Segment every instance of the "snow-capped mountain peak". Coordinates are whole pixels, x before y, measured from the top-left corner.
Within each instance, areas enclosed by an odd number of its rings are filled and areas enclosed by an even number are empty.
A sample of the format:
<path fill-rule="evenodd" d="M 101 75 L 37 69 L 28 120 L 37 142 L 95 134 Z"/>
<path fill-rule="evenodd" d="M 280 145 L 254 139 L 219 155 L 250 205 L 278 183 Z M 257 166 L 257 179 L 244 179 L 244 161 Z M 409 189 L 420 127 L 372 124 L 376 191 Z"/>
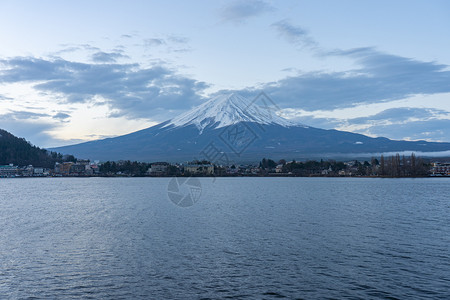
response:
<path fill-rule="evenodd" d="M 223 127 L 235 124 L 241 122 L 252 122 L 266 125 L 271 124 L 280 125 L 284 127 L 294 126 L 298 125 L 277 115 L 276 112 L 266 107 L 262 107 L 235 93 L 218 96 L 174 118 L 167 124 L 163 127 L 173 126 L 178 127 L 182 127 L 190 125 L 194 125 L 202 132 L 204 128 L 211 125 L 215 128 Z"/>

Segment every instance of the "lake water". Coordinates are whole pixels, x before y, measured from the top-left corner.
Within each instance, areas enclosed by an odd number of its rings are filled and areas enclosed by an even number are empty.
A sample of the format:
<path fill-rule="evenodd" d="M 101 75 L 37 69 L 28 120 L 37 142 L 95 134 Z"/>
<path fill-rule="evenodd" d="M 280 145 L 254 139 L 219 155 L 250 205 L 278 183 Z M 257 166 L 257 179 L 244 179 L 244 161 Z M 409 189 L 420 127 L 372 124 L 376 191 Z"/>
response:
<path fill-rule="evenodd" d="M 225 298 L 248 299 L 296 298 L 303 299 L 327 298 L 370 299 L 450 299 L 450 180 L 445 178 L 403 179 L 331 178 L 202 178 L 198 187 L 185 189 L 201 198 L 191 207 L 176 206 L 168 196 L 169 178 L 34 178 L 28 179 L 0 179 L 0 299 L 70 299 L 74 298 L 117 299 L 221 299 Z"/>

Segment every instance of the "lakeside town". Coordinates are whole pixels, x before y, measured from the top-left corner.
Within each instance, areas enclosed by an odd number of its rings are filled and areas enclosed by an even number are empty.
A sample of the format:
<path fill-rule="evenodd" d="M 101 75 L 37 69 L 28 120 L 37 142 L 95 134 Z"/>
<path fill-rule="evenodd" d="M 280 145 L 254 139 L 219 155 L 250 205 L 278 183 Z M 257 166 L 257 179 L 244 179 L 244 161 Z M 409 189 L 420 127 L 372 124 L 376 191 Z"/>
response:
<path fill-rule="evenodd" d="M 60 163 L 56 162 L 53 168 L 36 167 L 32 165 L 24 166 L 16 166 L 12 164 L 0 165 L 0 178 L 41 177 L 145 177 L 188 176 L 217 176 L 221 177 L 232 176 L 282 176 L 305 177 L 352 177 L 356 176 L 373 177 L 427 177 L 450 176 L 450 161 L 427 161 L 413 154 L 408 157 L 402 156 L 398 155 L 387 157 L 373 158 L 369 161 L 360 161 L 356 160 L 346 161 L 325 160 L 316 161 L 312 160 L 304 161 L 287 161 L 283 159 L 278 161 L 264 158 L 257 164 L 239 164 L 223 165 L 215 164 L 205 160 L 182 163 L 155 162 L 149 163 L 125 161 L 111 162 L 103 162 L 80 159 Z"/>

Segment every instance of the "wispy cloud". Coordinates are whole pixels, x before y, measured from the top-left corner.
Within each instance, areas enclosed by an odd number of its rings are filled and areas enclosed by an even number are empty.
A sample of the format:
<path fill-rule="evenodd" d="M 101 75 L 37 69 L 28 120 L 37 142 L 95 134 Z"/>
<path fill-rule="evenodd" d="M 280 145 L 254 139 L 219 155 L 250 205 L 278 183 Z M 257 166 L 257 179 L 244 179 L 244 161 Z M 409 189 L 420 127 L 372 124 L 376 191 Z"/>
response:
<path fill-rule="evenodd" d="M 156 38 L 148 38 L 144 40 L 144 46 L 147 47 L 155 47 L 160 46 L 165 44 L 165 43 L 164 39 Z"/>
<path fill-rule="evenodd" d="M 428 140 L 431 141 L 448 141 L 448 136 L 450 136 L 450 112 L 431 108 L 402 107 L 387 109 L 375 114 L 366 117 L 350 118 L 318 117 L 314 116 L 314 112 L 302 112 L 289 109 L 283 110 L 283 116 L 290 118 L 292 120 L 314 127 L 326 129 L 335 129 L 355 132 L 372 136 L 381 136 L 393 139 Z"/>
<path fill-rule="evenodd" d="M 9 118 L 16 120 L 31 120 L 38 119 L 44 117 L 49 117 L 49 115 L 44 113 L 38 113 L 27 111 L 17 111 L 13 110 L 8 114 Z"/>
<path fill-rule="evenodd" d="M 0 101 L 12 101 L 13 99 L 13 98 L 5 96 L 0 94 Z"/>
<path fill-rule="evenodd" d="M 447 141 L 450 134 L 450 112 L 431 108 L 422 108 L 401 107 L 388 109 L 371 116 L 359 118 L 348 119 L 343 126 L 343 128 L 347 127 L 361 133 L 376 136 L 384 136 L 393 139 L 427 140 L 438 141 Z"/>
<path fill-rule="evenodd" d="M 52 55 L 58 56 L 67 53 L 71 53 L 81 51 L 91 51 L 98 52 L 101 50 L 97 47 L 93 46 L 89 44 L 61 44 L 62 49 L 58 50 L 59 51 L 52 52 Z"/>
<path fill-rule="evenodd" d="M 257 16 L 267 12 L 273 11 L 275 9 L 270 5 L 264 1 L 256 0 L 250 0 L 246 1 L 242 0 L 237 0 L 239 1 L 234 1 L 223 7 L 220 12 L 221 21 L 226 22 L 241 23 L 247 20 L 248 18 Z"/>
<path fill-rule="evenodd" d="M 181 36 L 177 36 L 171 35 L 173 36 L 169 36 L 168 39 L 169 41 L 180 44 L 185 44 L 189 42 L 189 38 Z"/>
<path fill-rule="evenodd" d="M 263 90 L 275 100 L 280 107 L 284 108 L 288 115 L 295 120 L 314 127 L 351 131 L 374 136 L 384 136 L 395 139 L 406 137 L 410 139 L 422 139 L 438 141 L 447 141 L 450 134 L 450 114 L 446 111 L 432 108 L 400 107 L 388 109 L 371 116 L 350 119 L 327 117 L 315 117 L 313 112 L 331 112 L 337 109 L 354 108 L 372 104 L 388 103 L 392 101 L 409 98 L 413 95 L 420 95 L 424 96 L 437 94 L 450 93 L 450 73 L 448 66 L 434 62 L 427 62 L 381 52 L 373 48 L 359 48 L 347 50 L 336 50 L 320 55 L 331 56 L 341 56 L 352 59 L 359 68 L 342 72 L 311 72 L 290 76 L 277 81 L 236 91 L 248 97 L 253 97 L 258 91 Z M 298 111 L 306 112 L 297 115 Z M 293 113 L 289 115 L 290 108 Z"/>
<path fill-rule="evenodd" d="M 141 118 L 154 121 L 163 121 L 177 113 L 200 103 L 205 99 L 201 96 L 209 84 L 179 74 L 161 62 L 145 68 L 137 63 L 117 63 L 114 59 L 123 54 L 119 51 L 111 52 L 95 51 L 106 57 L 96 61 L 101 63 L 83 63 L 57 58 L 16 57 L 0 59 L 0 83 L 26 83 L 33 87 L 36 92 L 58 95 L 57 99 L 63 103 L 90 103 L 109 107 L 111 117 Z M 370 47 L 324 52 L 320 55 L 350 58 L 359 67 L 343 72 L 310 72 L 289 76 L 277 81 L 263 84 L 238 91 L 245 96 L 252 97 L 261 88 L 272 97 L 280 107 L 313 111 L 318 110 L 329 111 L 336 109 L 403 99 L 415 94 L 428 95 L 442 93 L 450 93 L 450 71 L 448 66 L 434 62 L 427 62 L 382 52 Z M 300 121 L 311 126 L 352 130 L 371 135 L 385 135 L 392 138 L 399 137 L 387 131 L 397 125 L 404 127 L 404 134 L 408 128 L 406 124 L 415 124 L 417 129 L 422 125 L 423 129 L 414 134 L 404 135 L 411 138 L 424 137 L 427 133 L 430 139 L 446 139 L 441 136 L 450 133 L 440 128 L 442 134 L 432 135 L 423 122 L 446 125 L 448 112 L 430 109 L 416 109 L 403 107 L 385 111 L 379 114 L 368 117 L 351 119 L 323 119 L 303 116 Z M 7 119 L 4 114 L 2 123 L 17 125 L 20 120 L 37 121 L 41 118 L 60 123 L 70 118 L 66 111 L 48 116 L 17 112 L 12 112 Z M 291 34 L 301 39 L 306 32 L 293 28 Z M 0 96 L 1 101 L 12 100 L 5 96 Z M 188 40 L 179 40 L 182 44 Z"/>
<path fill-rule="evenodd" d="M 0 128 L 6 130 L 19 137 L 25 137 L 34 144 L 42 145 L 43 144 L 51 144 L 55 142 L 53 138 L 48 132 L 56 127 L 56 124 L 43 120 L 37 120 L 44 114 L 36 114 L 31 112 L 21 111 L 13 111 L 5 114 L 0 114 Z"/>
<path fill-rule="evenodd" d="M 327 55 L 340 55 L 354 59 L 360 68 L 344 72 L 311 72 L 285 78 L 276 82 L 263 85 L 262 88 L 273 97 L 281 102 L 280 106 L 299 108 L 310 110 L 349 107 L 363 103 L 373 103 L 390 101 L 398 99 L 402 99 L 415 94 L 429 94 L 450 92 L 450 73 L 447 69 L 448 66 L 434 62 L 426 62 L 384 53 L 371 48 L 362 48 L 345 51 L 334 52 Z"/>
<path fill-rule="evenodd" d="M 450 135 L 450 119 L 434 119 L 432 120 L 422 121 L 418 120 L 399 124 L 386 124 L 374 125 L 363 131 L 360 133 L 376 136 L 386 136 L 392 139 L 400 140 L 404 139 L 415 140 L 442 141 L 448 142 L 448 138 Z"/>
<path fill-rule="evenodd" d="M 371 116 L 365 117 L 354 118 L 349 120 L 352 124 L 362 124 L 373 123 L 371 124 L 382 123 L 399 124 L 404 122 L 419 121 L 417 120 L 426 121 L 436 119 L 441 117 L 446 116 L 450 119 L 450 113 L 445 111 L 431 108 L 423 108 L 401 107 L 395 108 L 387 109 L 381 112 Z"/>
<path fill-rule="evenodd" d="M 198 95 L 209 85 L 180 75 L 161 64 L 143 68 L 138 64 L 94 64 L 74 62 L 61 59 L 40 59 L 28 57 L 16 57 L 16 58 L 0 60 L 0 82 L 6 83 L 25 82 L 29 83 L 38 91 L 62 95 L 65 103 L 81 103 L 92 102 L 97 98 L 101 98 L 115 112 L 115 116 L 124 116 L 130 118 L 142 118 L 149 119 L 159 114 L 163 115 L 170 110 L 181 111 L 201 102 L 202 97 Z"/>
<path fill-rule="evenodd" d="M 292 25 L 288 20 L 282 20 L 272 24 L 270 26 L 276 30 L 280 37 L 285 38 L 289 42 L 297 46 L 304 47 L 311 47 L 316 46 L 317 43 L 313 39 L 304 28 L 297 26 Z"/>
<path fill-rule="evenodd" d="M 92 55 L 92 59 L 94 62 L 107 63 L 115 62 L 118 60 L 116 59 L 125 58 L 129 58 L 129 57 L 118 52 L 113 52 L 107 53 L 109 52 L 98 51 L 100 52 L 97 52 Z"/>
<path fill-rule="evenodd" d="M 188 44 L 190 39 L 182 36 L 170 35 L 163 38 L 152 38 L 144 39 L 142 45 L 145 49 L 149 51 L 153 51 L 157 49 L 166 53 L 175 52 L 181 53 L 182 52 L 187 52 L 191 51 L 191 50 Z"/>
<path fill-rule="evenodd" d="M 67 119 L 71 117 L 69 114 L 63 112 L 59 112 L 57 113 L 51 118 L 55 119 L 60 120 L 62 121 Z"/>

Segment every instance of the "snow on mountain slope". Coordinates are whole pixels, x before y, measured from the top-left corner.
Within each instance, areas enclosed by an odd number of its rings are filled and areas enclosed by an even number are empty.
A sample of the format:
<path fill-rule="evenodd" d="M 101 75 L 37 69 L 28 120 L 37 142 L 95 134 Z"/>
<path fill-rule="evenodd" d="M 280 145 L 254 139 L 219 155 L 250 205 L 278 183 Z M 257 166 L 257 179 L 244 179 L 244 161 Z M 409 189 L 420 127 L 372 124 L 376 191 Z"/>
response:
<path fill-rule="evenodd" d="M 220 95 L 172 119 L 163 127 L 173 126 L 178 127 L 182 127 L 190 125 L 195 125 L 201 133 L 204 128 L 211 125 L 215 128 L 219 128 L 235 124 L 241 122 L 252 122 L 266 125 L 271 124 L 276 124 L 284 127 L 297 126 L 304 126 L 284 119 L 266 107 L 262 107 L 237 94 L 233 93 L 232 94 Z"/>

